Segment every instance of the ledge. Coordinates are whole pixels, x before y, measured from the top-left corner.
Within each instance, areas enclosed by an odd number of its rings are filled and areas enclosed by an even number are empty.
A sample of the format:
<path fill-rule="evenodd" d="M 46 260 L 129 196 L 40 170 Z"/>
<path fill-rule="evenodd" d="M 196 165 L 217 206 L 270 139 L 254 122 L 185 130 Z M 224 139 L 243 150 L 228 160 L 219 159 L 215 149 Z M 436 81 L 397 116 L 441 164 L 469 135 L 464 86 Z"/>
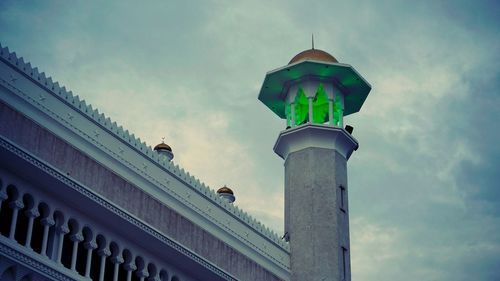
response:
<path fill-rule="evenodd" d="M 303 149 L 311 147 L 332 149 L 337 151 L 348 160 L 353 151 L 359 147 L 358 141 L 343 129 L 338 127 L 333 127 L 325 125 L 311 124 L 305 124 L 281 132 L 275 144 L 274 149 L 275 153 L 285 160 L 289 154 Z"/>

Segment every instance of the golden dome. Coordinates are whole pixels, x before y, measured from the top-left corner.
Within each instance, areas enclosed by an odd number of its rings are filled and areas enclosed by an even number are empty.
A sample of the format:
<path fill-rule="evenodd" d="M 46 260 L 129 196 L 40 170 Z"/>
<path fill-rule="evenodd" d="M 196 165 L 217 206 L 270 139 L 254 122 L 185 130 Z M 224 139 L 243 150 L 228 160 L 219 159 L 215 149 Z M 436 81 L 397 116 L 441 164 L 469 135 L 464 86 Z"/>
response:
<path fill-rule="evenodd" d="M 324 51 L 317 49 L 310 49 L 302 52 L 293 57 L 289 63 L 290 64 L 306 60 L 312 60 L 326 62 L 334 63 L 338 63 L 337 59 L 328 53 Z"/>
<path fill-rule="evenodd" d="M 218 194 L 223 193 L 228 193 L 232 195 L 234 195 L 233 191 L 231 189 L 224 185 L 223 187 L 217 190 L 217 192 Z"/>
<path fill-rule="evenodd" d="M 163 142 L 159 144 L 154 147 L 155 152 L 156 151 L 161 150 L 167 150 L 171 152 L 172 152 L 172 151 L 171 147 Z"/>

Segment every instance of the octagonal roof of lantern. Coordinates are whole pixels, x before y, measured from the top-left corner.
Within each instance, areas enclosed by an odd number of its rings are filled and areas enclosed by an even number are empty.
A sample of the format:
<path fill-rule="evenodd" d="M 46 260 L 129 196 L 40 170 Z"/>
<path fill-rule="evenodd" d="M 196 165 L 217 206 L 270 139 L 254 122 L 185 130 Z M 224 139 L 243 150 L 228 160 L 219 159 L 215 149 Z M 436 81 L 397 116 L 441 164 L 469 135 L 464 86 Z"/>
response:
<path fill-rule="evenodd" d="M 301 52 L 292 59 L 288 65 L 271 71 L 267 73 L 260 91 L 258 98 L 261 101 L 281 118 L 286 119 L 285 108 L 285 101 L 288 88 L 296 82 L 306 79 L 314 78 L 320 81 L 331 81 L 341 90 L 345 97 L 344 104 L 345 105 L 344 116 L 358 112 L 366 99 L 371 89 L 371 85 L 349 64 L 338 63 L 334 57 L 323 51 L 314 49 Z"/>

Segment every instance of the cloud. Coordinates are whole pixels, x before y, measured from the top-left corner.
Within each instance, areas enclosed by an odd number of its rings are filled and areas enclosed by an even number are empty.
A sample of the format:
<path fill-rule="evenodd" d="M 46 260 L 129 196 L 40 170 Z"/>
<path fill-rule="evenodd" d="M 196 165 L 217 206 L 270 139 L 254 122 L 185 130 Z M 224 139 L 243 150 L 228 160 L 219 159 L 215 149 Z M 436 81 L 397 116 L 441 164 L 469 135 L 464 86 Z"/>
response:
<path fill-rule="evenodd" d="M 360 142 L 360 148 L 349 160 L 349 189 L 353 280 L 494 280 L 499 278 L 499 209 L 500 132 L 496 129 L 500 114 L 498 54 L 498 4 L 494 1 L 441 1 L 397 2 L 391 1 L 317 2 L 289 1 L 237 2 L 219 1 L 192 3 L 175 1 L 138 6 L 131 2 L 107 2 L 96 7 L 91 3 L 28 5 L 3 0 L 0 4 L 1 41 L 24 56 L 152 146 L 165 137 L 174 150 L 176 162 L 215 189 L 225 183 L 235 190 L 238 205 L 278 232 L 283 229 L 283 161 L 271 151 L 276 138 L 285 123 L 256 100 L 265 72 L 285 65 L 293 55 L 310 46 L 310 34 L 315 33 L 316 47 L 332 53 L 339 61 L 353 65 L 372 85 L 373 89 L 360 112 L 346 118 L 346 122 L 355 126 L 354 135 Z"/>

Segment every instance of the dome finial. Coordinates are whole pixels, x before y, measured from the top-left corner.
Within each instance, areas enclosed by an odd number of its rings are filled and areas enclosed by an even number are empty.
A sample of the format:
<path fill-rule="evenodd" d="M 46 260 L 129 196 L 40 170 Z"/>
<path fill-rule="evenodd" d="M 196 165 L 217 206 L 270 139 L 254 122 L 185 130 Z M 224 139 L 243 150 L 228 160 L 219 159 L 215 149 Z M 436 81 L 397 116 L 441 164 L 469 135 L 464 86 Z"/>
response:
<path fill-rule="evenodd" d="M 154 151 L 155 151 L 160 154 L 163 159 L 169 161 L 171 161 L 172 160 L 174 156 L 171 147 L 167 144 L 165 144 L 164 139 L 165 141 L 165 137 L 162 137 L 162 142 L 154 147 Z"/>
<path fill-rule="evenodd" d="M 224 186 L 217 190 L 217 194 L 229 203 L 233 203 L 235 200 L 236 199 L 232 190 L 225 185 Z"/>
<path fill-rule="evenodd" d="M 314 51 L 314 35 L 312 32 L 312 48 Z"/>

